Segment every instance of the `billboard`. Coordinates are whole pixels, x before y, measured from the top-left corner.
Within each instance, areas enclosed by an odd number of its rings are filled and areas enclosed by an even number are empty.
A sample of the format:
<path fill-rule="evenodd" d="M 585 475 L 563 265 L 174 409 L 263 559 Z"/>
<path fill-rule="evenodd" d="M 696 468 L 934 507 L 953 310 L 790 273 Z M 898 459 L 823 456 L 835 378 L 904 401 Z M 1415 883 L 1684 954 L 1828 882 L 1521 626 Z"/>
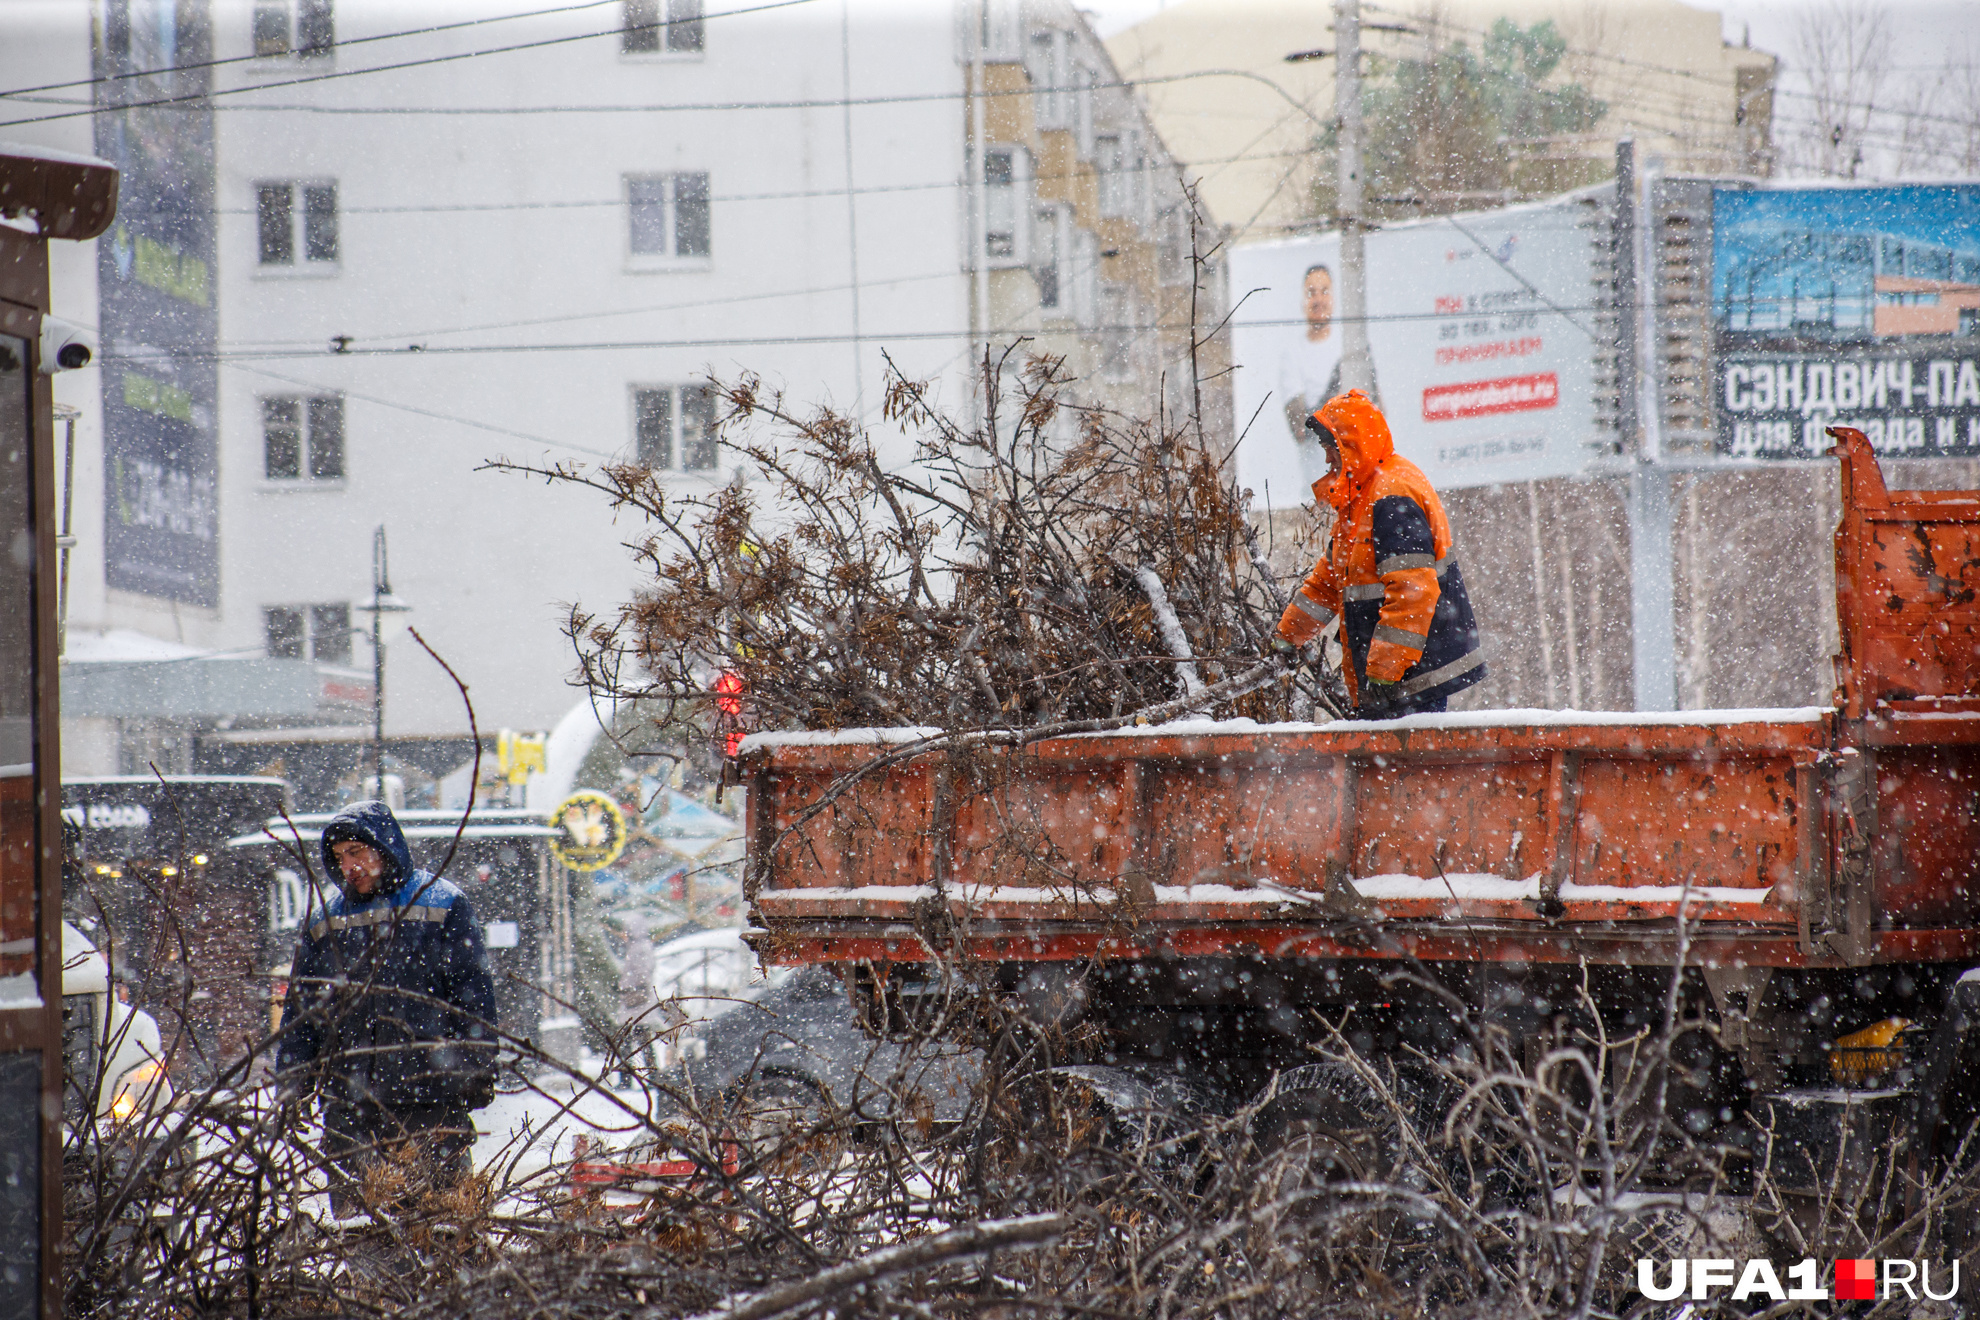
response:
<path fill-rule="evenodd" d="M 1716 367 L 1717 449 L 1743 458 L 1809 458 L 1828 448 L 1822 429 L 1838 423 L 1862 428 L 1880 454 L 1905 457 L 1980 455 L 1980 184 L 1713 190 L 1713 313 Z"/>
<path fill-rule="evenodd" d="M 1366 236 L 1370 349 L 1378 398 L 1388 417 L 1398 451 L 1418 464 L 1437 486 L 1451 488 L 1570 474 L 1581 469 L 1595 435 L 1595 358 L 1610 347 L 1597 341 L 1593 302 L 1595 242 L 1607 232 L 1589 227 L 1585 202 L 1560 201 L 1395 225 Z M 1311 501 L 1310 483 L 1325 472 L 1324 460 L 1302 430 L 1304 415 L 1337 391 L 1342 328 L 1334 316 L 1339 237 L 1331 234 L 1238 247 L 1231 254 L 1232 298 L 1243 300 L 1232 322 L 1237 414 L 1242 433 L 1237 460 L 1239 482 L 1253 491 L 1258 507 L 1294 507 Z"/>
<path fill-rule="evenodd" d="M 213 110 L 205 100 L 154 105 L 135 104 L 203 93 L 210 87 L 210 70 L 173 68 L 211 60 L 211 32 L 207 0 L 110 0 L 98 31 L 95 136 L 96 152 L 120 169 L 119 215 L 98 244 L 99 326 L 102 353 L 106 580 L 111 588 L 210 607 L 218 604 L 216 214 Z M 171 73 L 101 81 L 114 75 L 161 67 Z"/>

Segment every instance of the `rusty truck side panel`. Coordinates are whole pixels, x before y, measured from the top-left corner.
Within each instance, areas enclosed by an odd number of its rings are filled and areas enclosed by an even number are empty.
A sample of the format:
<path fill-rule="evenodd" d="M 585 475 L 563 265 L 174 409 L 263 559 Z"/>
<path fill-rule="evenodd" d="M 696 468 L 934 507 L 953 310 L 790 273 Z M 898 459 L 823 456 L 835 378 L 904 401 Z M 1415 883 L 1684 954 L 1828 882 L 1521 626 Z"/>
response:
<path fill-rule="evenodd" d="M 948 955 L 1000 960 L 1233 953 L 1325 957 L 1662 963 L 1687 942 L 1705 964 L 1799 967 L 1970 958 L 1980 952 L 1980 628 L 1980 501 L 1971 493 L 1888 493 L 1860 433 L 1839 433 L 1845 511 L 1837 534 L 1840 699 L 1838 707 L 1650 716 L 1508 711 L 1302 727 L 1207 721 L 1068 738 L 962 757 L 853 738 L 759 737 L 744 748 L 751 836 L 750 895 L 778 960 L 915 962 Z M 848 786 L 841 778 L 889 751 L 895 758 Z"/>

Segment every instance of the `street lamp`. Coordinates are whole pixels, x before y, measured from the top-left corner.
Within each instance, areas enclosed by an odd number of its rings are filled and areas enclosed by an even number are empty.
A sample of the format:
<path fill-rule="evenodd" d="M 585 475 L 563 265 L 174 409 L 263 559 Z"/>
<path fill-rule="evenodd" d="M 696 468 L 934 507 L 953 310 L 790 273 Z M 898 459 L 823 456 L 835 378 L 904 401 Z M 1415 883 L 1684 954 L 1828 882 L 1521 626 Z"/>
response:
<path fill-rule="evenodd" d="M 373 544 L 373 580 L 371 597 L 356 608 L 371 615 L 371 637 L 374 655 L 374 728 L 373 751 L 374 780 L 378 798 L 385 798 L 383 771 L 383 720 L 385 643 L 388 631 L 394 639 L 409 624 L 410 604 L 392 592 L 389 582 L 385 526 L 381 525 L 375 529 Z"/>

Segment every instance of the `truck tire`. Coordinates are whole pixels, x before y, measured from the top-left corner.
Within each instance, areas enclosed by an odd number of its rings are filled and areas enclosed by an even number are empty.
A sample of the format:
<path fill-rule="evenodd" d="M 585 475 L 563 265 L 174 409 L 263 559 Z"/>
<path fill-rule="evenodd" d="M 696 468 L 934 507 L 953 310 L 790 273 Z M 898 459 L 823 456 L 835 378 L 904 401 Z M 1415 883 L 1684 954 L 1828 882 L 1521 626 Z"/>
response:
<path fill-rule="evenodd" d="M 1277 1094 L 1260 1112 L 1253 1126 L 1254 1147 L 1266 1163 L 1293 1161 L 1320 1184 L 1385 1182 L 1398 1171 L 1403 1143 L 1396 1106 L 1380 1095 L 1358 1071 L 1343 1063 L 1326 1062 L 1298 1067 L 1280 1075 Z M 1414 1108 L 1414 1092 L 1394 1097 L 1404 1108 Z"/>
<path fill-rule="evenodd" d="M 1379 1088 L 1360 1071 L 1344 1063 L 1328 1062 L 1299 1067 L 1280 1075 L 1277 1092 L 1253 1121 L 1252 1140 L 1256 1166 L 1251 1197 L 1256 1224 L 1250 1249 L 1265 1258 L 1276 1254 L 1301 1290 L 1323 1291 L 1373 1274 L 1406 1284 L 1424 1264 L 1422 1248 L 1442 1233 L 1424 1198 L 1433 1186 L 1422 1165 L 1410 1155 L 1403 1124 L 1420 1128 L 1419 1090 L 1410 1074 L 1392 1071 Z"/>
<path fill-rule="evenodd" d="M 808 1080 L 788 1073 L 761 1073 L 745 1081 L 730 1098 L 727 1115 L 745 1166 L 791 1173 L 819 1172 L 835 1164 L 846 1146 L 846 1130 L 841 1116 L 820 1087 Z"/>
<path fill-rule="evenodd" d="M 1047 1069 L 1012 1078 L 992 1096 L 980 1130 L 977 1184 L 991 1195 L 1009 1198 L 1013 1212 L 1098 1203 L 1133 1181 L 1181 1177 L 1190 1163 L 1186 1143 L 1174 1140 L 1205 1111 L 1202 1099 L 1185 1087 L 1155 1085 L 1123 1069 L 1097 1065 L 1072 1065 Z"/>

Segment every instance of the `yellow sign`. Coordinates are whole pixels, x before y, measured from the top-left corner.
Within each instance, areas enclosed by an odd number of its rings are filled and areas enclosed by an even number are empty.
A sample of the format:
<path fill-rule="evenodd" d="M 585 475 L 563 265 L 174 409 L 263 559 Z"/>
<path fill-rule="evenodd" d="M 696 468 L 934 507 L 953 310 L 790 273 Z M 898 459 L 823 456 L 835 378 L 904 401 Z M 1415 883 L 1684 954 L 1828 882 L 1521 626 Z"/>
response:
<path fill-rule="evenodd" d="M 562 802 L 550 815 L 549 824 L 560 832 L 550 840 L 551 852 L 564 864 L 577 871 L 590 872 L 606 867 L 619 857 L 628 840 L 628 827 L 621 809 L 609 796 L 596 790 L 579 790 Z"/>
<path fill-rule="evenodd" d="M 523 735 L 508 729 L 501 729 L 497 741 L 497 761 L 499 769 L 510 785 L 518 787 L 525 785 L 531 773 L 543 773 L 546 768 L 546 752 L 547 734 Z"/>

